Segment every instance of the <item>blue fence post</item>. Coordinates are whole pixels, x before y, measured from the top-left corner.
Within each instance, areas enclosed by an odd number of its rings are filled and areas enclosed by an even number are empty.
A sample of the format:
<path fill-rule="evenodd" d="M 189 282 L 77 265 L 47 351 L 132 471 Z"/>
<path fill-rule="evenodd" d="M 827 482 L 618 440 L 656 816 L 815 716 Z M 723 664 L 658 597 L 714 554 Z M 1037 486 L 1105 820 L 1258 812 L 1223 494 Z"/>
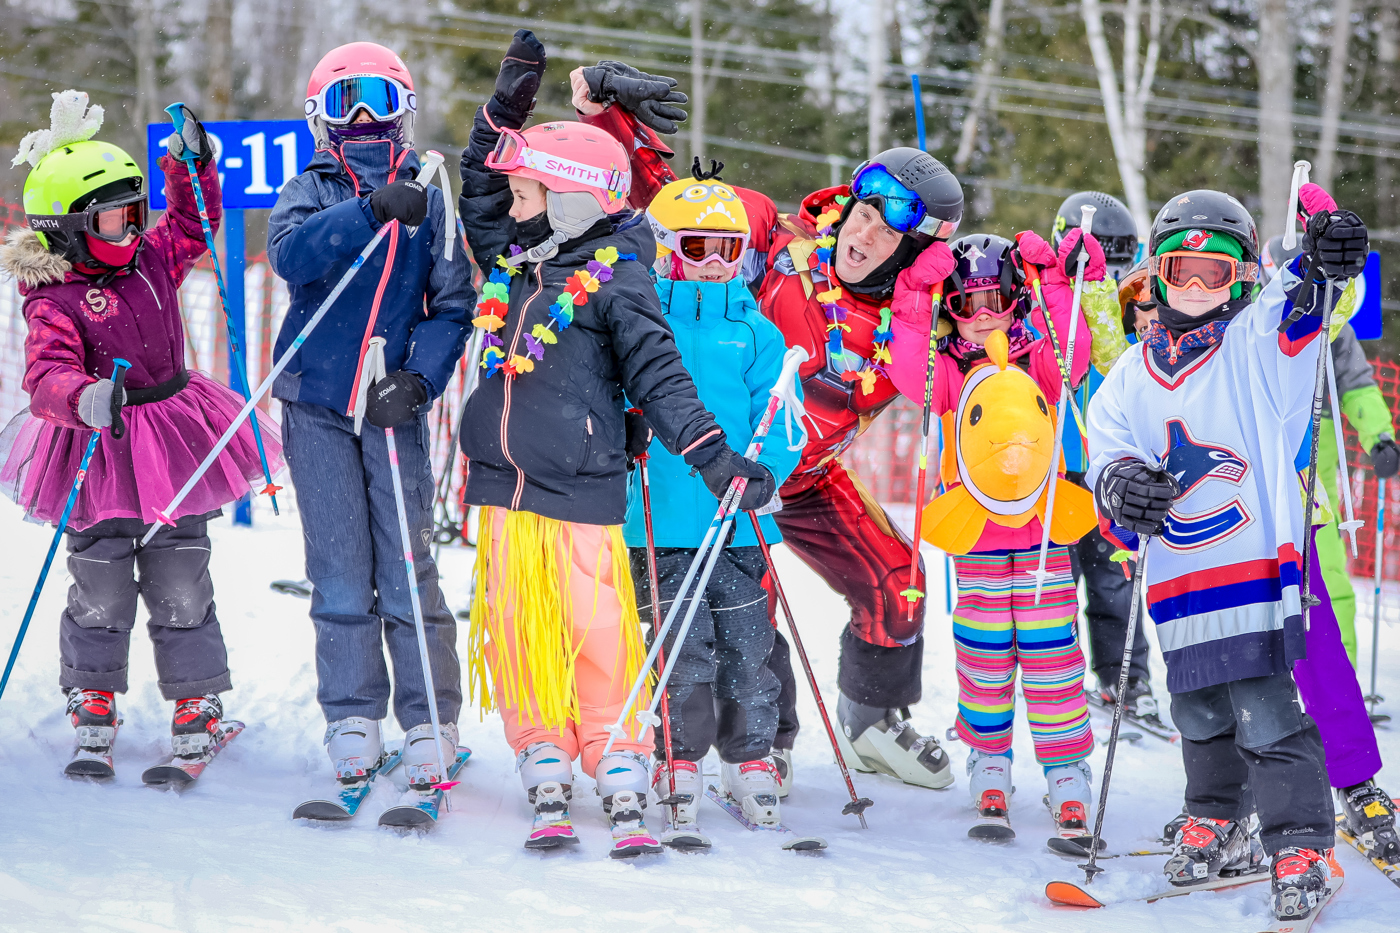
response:
<path fill-rule="evenodd" d="M 246 238 L 244 210 L 240 209 L 227 209 L 224 213 L 223 227 L 224 231 L 225 257 L 224 267 L 227 271 L 226 287 L 228 296 L 230 325 L 237 335 L 239 346 L 248 347 L 245 307 Z M 252 497 L 249 493 L 235 503 L 233 519 L 235 524 L 252 526 Z M 234 382 L 233 375 L 239 371 L 233 352 L 230 346 L 228 370 L 231 375 L 230 384 Z"/>

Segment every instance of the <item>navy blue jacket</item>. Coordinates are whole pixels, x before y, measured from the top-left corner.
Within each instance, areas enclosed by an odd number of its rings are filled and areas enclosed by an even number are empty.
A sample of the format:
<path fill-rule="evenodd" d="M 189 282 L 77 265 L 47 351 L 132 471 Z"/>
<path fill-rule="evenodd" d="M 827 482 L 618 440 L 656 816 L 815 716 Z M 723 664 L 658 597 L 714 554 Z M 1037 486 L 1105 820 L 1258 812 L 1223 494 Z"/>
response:
<path fill-rule="evenodd" d="M 443 392 L 464 349 L 477 298 L 470 282 L 470 263 L 458 243 L 449 262 L 443 259 L 445 200 L 439 188 L 428 186 L 429 215 L 414 235 L 400 225 L 376 248 L 273 386 L 276 398 L 317 404 L 348 414 L 353 404 L 361 362 L 370 337 L 383 336 L 387 371 L 411 370 L 425 379 L 430 400 Z M 369 207 L 369 193 L 393 180 L 414 178 L 420 168 L 416 154 L 388 140 L 351 140 L 332 150 L 318 150 L 306 171 L 287 182 L 269 219 L 267 254 L 273 271 L 288 283 L 290 307 L 277 338 L 274 354 L 280 357 L 380 227 Z"/>

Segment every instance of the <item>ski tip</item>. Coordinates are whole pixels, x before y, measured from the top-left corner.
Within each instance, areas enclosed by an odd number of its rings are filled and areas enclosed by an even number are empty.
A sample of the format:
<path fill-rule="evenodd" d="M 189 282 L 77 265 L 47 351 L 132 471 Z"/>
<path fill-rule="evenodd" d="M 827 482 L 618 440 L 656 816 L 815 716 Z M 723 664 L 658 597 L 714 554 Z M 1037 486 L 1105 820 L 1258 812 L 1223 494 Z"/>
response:
<path fill-rule="evenodd" d="M 292 820 L 302 819 L 316 821 L 341 821 L 350 819 L 353 814 L 349 813 L 344 807 L 334 802 L 325 800 L 313 800 L 304 802 L 296 807 L 292 815 Z"/>
<path fill-rule="evenodd" d="M 1069 882 L 1057 881 L 1051 881 L 1046 886 L 1045 895 L 1054 905 L 1084 908 L 1102 908 L 1104 904 L 1077 885 Z"/>
<path fill-rule="evenodd" d="M 817 852 L 827 849 L 827 842 L 822 837 L 804 837 L 785 842 L 782 848 L 787 851 L 810 852 Z"/>
<path fill-rule="evenodd" d="M 390 808 L 381 814 L 378 823 L 381 827 L 400 829 L 407 829 L 431 825 L 436 822 L 434 817 L 417 806 L 399 806 Z"/>
<path fill-rule="evenodd" d="M 431 785 L 433 789 L 446 791 L 460 784 L 462 782 L 453 780 L 455 781 L 449 781 L 437 783 Z"/>
<path fill-rule="evenodd" d="M 609 854 L 612 859 L 628 859 L 637 857 L 641 855 L 658 855 L 664 852 L 663 846 L 654 839 L 647 838 L 624 841 L 613 848 Z"/>
<path fill-rule="evenodd" d="M 147 769 L 142 775 L 142 780 L 145 785 L 158 788 L 181 790 L 193 783 L 195 779 L 181 768 L 173 765 L 162 765 Z"/>

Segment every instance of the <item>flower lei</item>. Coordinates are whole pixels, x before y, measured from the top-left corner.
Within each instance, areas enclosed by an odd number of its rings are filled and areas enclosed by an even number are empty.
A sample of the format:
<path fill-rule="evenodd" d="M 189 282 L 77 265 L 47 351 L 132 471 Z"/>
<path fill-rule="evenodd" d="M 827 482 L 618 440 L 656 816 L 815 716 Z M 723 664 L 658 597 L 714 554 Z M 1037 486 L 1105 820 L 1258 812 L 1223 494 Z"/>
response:
<path fill-rule="evenodd" d="M 817 248 L 814 252 L 820 274 L 824 276 L 829 287 L 816 295 L 827 317 L 827 350 L 830 358 L 845 361 L 847 357 L 842 334 L 852 329 L 845 322 L 849 312 L 839 304 L 844 295 L 843 289 L 839 286 L 831 265 L 831 256 L 836 240 L 831 227 L 840 218 L 841 210 L 849 201 L 850 197 L 838 195 L 835 199 L 837 206 L 822 213 L 816 219 L 818 231 Z M 860 367 L 842 371 L 841 378 L 847 382 L 860 381 L 862 394 L 869 395 L 873 393 L 877 376 L 888 375 L 885 367 L 893 363 L 888 344 L 892 338 L 891 321 L 892 309 L 887 305 L 880 309 L 880 322 L 872 335 L 873 351 L 869 359 L 862 358 Z"/>
<path fill-rule="evenodd" d="M 620 254 L 614 246 L 597 249 L 584 269 L 576 270 L 566 281 L 564 289 L 548 308 L 550 323 L 538 323 L 525 335 L 526 353 L 513 355 L 507 361 L 503 341 L 494 333 L 504 326 L 509 300 L 509 284 L 512 277 L 520 273 L 520 269 L 500 256 L 482 289 L 482 299 L 478 306 L 479 315 L 472 323 L 488 332 L 483 337 L 483 351 L 480 365 L 488 379 L 500 370 L 510 377 L 533 371 L 536 359 L 542 362 L 546 346 L 558 343 L 554 327 L 560 332 L 572 325 L 575 308 L 586 305 L 590 295 L 613 277 L 612 267 L 618 260 L 636 260 L 636 254 Z M 517 245 L 510 245 L 510 253 L 514 257 L 523 251 Z"/>

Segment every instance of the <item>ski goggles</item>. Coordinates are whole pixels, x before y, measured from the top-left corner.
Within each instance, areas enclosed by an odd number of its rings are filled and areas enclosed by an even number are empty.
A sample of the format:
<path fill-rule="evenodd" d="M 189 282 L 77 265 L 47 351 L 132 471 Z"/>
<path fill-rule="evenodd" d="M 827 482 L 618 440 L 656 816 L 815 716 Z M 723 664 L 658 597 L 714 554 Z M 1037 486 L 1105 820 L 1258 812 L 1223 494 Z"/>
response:
<path fill-rule="evenodd" d="M 109 201 L 81 212 L 58 215 L 26 215 L 30 229 L 38 233 L 51 232 L 84 233 L 105 241 L 116 243 L 121 241 L 131 234 L 141 234 L 146 228 L 148 217 L 148 196 L 144 193 L 133 193 L 115 201 Z"/>
<path fill-rule="evenodd" d="M 950 237 L 957 229 L 958 221 L 943 221 L 931 216 L 921 198 L 897 179 L 882 165 L 867 161 L 856 170 L 851 183 L 852 194 L 857 200 L 878 206 L 886 223 L 893 229 L 902 234 L 918 234 L 943 239 Z"/>
<path fill-rule="evenodd" d="M 416 112 L 416 94 L 395 80 L 377 75 L 361 75 L 341 78 L 327 85 L 314 97 L 308 98 L 306 104 L 306 116 L 318 115 L 331 124 L 348 124 L 358 110 L 365 109 L 376 121 L 385 122 L 410 111 Z"/>
<path fill-rule="evenodd" d="M 710 231 L 679 231 L 676 236 L 677 242 L 677 252 L 683 260 L 696 265 L 718 262 L 727 270 L 732 270 L 742 261 L 747 239 L 747 234 Z"/>
<path fill-rule="evenodd" d="M 1227 254 L 1219 253 L 1201 253 L 1190 251 L 1174 251 L 1151 257 L 1149 265 L 1150 274 L 1160 278 L 1170 287 L 1184 289 L 1194 282 L 1207 292 L 1220 292 L 1240 283 L 1252 283 L 1257 279 L 1258 267 L 1256 263 L 1242 262 Z"/>
<path fill-rule="evenodd" d="M 945 306 L 952 317 L 963 322 L 975 321 L 983 312 L 999 319 L 1013 314 L 1020 300 L 1004 296 L 999 287 L 994 286 L 976 291 L 965 293 L 954 291 L 947 295 Z"/>
<path fill-rule="evenodd" d="M 487 168 L 504 173 L 522 169 L 528 169 L 565 180 L 598 188 L 605 191 L 610 202 L 626 197 L 631 188 L 631 173 L 628 167 L 603 169 L 530 148 L 522 134 L 513 129 L 502 129 L 496 147 L 484 163 Z"/>

